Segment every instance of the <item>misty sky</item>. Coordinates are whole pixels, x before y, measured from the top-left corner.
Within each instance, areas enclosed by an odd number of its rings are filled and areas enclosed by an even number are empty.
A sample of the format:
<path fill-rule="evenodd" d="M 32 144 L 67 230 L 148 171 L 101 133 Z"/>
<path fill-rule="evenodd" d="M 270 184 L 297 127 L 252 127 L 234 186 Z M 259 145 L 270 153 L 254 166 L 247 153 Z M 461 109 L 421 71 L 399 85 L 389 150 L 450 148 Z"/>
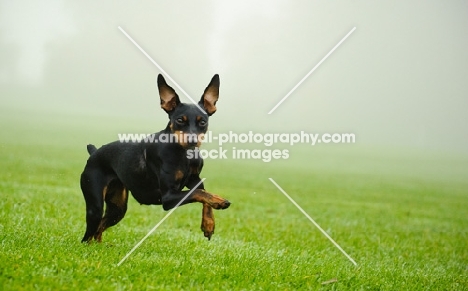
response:
<path fill-rule="evenodd" d="M 468 151 L 468 2 L 462 1 L 266 1 L 101 1 L 0 1 L 0 106 L 9 110 L 55 112 L 108 116 L 126 116 L 153 120 L 157 131 L 162 128 L 167 117 L 160 108 L 155 79 L 160 71 L 118 30 L 119 25 L 147 51 L 193 98 L 198 100 L 212 76 L 217 72 L 221 78 L 221 93 L 217 111 L 211 122 L 219 129 L 297 132 L 303 130 L 314 132 L 355 132 L 359 142 L 366 144 L 385 144 Z M 354 26 L 356 31 L 272 114 L 268 113 Z M 189 101 L 180 91 L 181 100 Z"/>

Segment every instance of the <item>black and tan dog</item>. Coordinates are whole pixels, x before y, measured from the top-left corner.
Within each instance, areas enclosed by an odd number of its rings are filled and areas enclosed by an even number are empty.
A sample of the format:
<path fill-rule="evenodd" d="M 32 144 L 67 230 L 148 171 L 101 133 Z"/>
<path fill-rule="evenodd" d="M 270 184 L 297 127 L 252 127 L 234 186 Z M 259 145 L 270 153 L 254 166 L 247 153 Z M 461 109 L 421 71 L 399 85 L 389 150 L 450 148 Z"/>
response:
<path fill-rule="evenodd" d="M 86 203 L 86 219 L 87 227 L 82 242 L 89 242 L 93 239 L 100 241 L 104 230 L 118 223 L 124 216 L 127 210 L 128 190 L 140 204 L 153 205 L 162 205 L 165 211 L 173 208 L 190 192 L 184 188 L 193 189 L 201 180 L 199 176 L 203 166 L 203 158 L 187 154 L 187 150 L 193 150 L 200 145 L 200 138 L 194 139 L 189 137 L 194 135 L 198 136 L 202 135 L 207 131 L 208 119 L 216 110 L 216 104 L 219 94 L 219 76 L 215 75 L 204 92 L 198 105 L 181 103 L 174 89 L 169 87 L 161 74 L 157 80 L 160 96 L 161 106 L 168 114 L 170 121 L 165 129 L 155 134 L 153 142 L 122 142 L 118 141 L 107 144 L 98 149 L 92 145 L 88 145 L 89 158 L 81 177 L 81 187 Z M 214 232 L 215 223 L 212 209 L 225 209 L 230 206 L 230 202 L 223 198 L 205 191 L 202 182 L 180 205 L 199 201 L 203 205 L 201 229 L 209 240 Z M 169 139 L 161 139 L 162 135 L 177 137 Z M 165 140 L 166 142 L 154 142 L 158 140 Z M 104 214 L 104 201 L 106 205 Z"/>

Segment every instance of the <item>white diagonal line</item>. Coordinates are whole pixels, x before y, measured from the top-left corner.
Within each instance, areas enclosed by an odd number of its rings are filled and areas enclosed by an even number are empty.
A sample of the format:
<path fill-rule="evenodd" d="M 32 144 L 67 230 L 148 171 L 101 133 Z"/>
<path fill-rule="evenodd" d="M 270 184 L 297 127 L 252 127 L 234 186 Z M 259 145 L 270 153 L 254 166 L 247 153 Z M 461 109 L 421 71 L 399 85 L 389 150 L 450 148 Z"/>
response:
<path fill-rule="evenodd" d="M 321 63 L 325 61 L 333 52 L 335 50 L 346 40 L 351 33 L 353 33 L 356 28 L 357 27 L 353 27 L 353 28 L 338 44 L 334 46 L 330 52 L 315 66 L 301 79 L 299 83 L 290 90 L 286 95 L 286 96 L 281 99 L 277 105 L 273 107 L 268 114 L 271 114 L 280 105 L 296 90 L 309 76 L 311 74 L 321 65 Z"/>
<path fill-rule="evenodd" d="M 158 222 L 136 245 L 132 248 L 130 252 L 126 254 L 123 258 L 117 265 L 118 266 L 119 266 L 137 249 L 154 231 L 172 214 L 176 209 L 178 207 L 183 203 L 190 194 L 198 188 L 198 186 L 207 178 L 203 178 L 200 182 L 198 182 L 196 186 L 195 186 L 179 201 L 177 205 Z"/>
<path fill-rule="evenodd" d="M 129 36 L 125 30 L 119 26 L 118 25 L 118 29 L 136 46 L 153 64 L 171 81 L 191 102 L 197 106 L 199 110 L 205 114 L 206 114 L 206 112 L 185 92 L 171 76 L 150 56 L 149 56 L 146 52 L 137 42 L 133 40 L 133 38 Z"/>
<path fill-rule="evenodd" d="M 281 187 L 271 178 L 268 179 L 288 198 L 305 216 L 323 233 L 340 251 L 357 267 L 357 263 L 339 246 L 316 222 L 298 205 Z"/>

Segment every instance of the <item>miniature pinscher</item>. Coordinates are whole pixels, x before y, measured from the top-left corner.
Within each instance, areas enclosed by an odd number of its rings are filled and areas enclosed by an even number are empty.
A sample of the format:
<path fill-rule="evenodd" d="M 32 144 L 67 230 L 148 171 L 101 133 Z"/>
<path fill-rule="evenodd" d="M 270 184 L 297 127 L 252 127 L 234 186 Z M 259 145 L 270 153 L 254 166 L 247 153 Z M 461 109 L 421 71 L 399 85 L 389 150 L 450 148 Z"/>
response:
<path fill-rule="evenodd" d="M 212 209 L 225 209 L 230 206 L 230 202 L 222 197 L 205 191 L 199 175 L 203 166 L 203 159 L 198 155 L 187 155 L 187 151 L 197 149 L 200 145 L 200 141 L 207 130 L 209 116 L 216 112 L 216 105 L 219 95 L 219 76 L 215 75 L 205 90 L 198 104 L 191 104 L 181 103 L 179 98 L 174 89 L 167 84 L 161 73 L 157 79 L 161 106 L 167 113 L 169 117 L 169 122 L 165 129 L 155 134 L 153 141 L 129 142 L 116 141 L 105 145 L 98 149 L 93 145 L 88 145 L 87 149 L 90 155 L 81 177 L 80 183 L 86 204 L 86 231 L 81 242 L 90 242 L 93 238 L 100 242 L 104 230 L 117 224 L 125 215 L 127 209 L 128 195 L 129 190 L 139 204 L 152 205 L 162 205 L 164 210 L 172 209 L 189 193 L 189 189 L 196 188 L 180 205 L 195 202 L 199 202 L 203 204 L 201 228 L 205 236 L 210 240 L 215 228 L 215 223 Z M 104 201 L 106 205 L 104 214 Z"/>

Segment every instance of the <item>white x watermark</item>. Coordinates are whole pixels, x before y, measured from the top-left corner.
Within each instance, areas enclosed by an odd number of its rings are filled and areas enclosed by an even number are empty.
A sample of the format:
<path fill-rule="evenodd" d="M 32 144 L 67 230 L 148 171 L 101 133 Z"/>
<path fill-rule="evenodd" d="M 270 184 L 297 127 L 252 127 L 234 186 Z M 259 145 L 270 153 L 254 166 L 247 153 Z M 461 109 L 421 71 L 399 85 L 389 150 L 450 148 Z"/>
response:
<path fill-rule="evenodd" d="M 335 45 L 322 59 L 319 63 L 312 68 L 278 103 L 272 108 L 268 114 L 272 113 L 318 68 L 354 31 L 357 27 L 353 27 L 350 32 Z M 206 112 L 178 85 L 156 61 L 131 37 L 124 29 L 119 26 L 118 29 L 142 52 L 174 85 L 194 104 L 204 113 Z M 170 212 L 149 231 L 145 237 L 130 250 L 116 266 L 120 266 L 152 233 L 174 212 L 176 208 L 180 206 L 185 200 L 205 179 L 204 178 L 194 187 L 188 193 Z M 355 266 L 357 263 L 333 240 L 310 216 L 286 193 L 272 178 L 268 178 L 291 202 L 339 249 Z"/>
<path fill-rule="evenodd" d="M 338 249 L 357 267 L 357 263 L 331 238 L 326 231 L 321 228 L 305 211 L 277 184 L 272 178 L 269 178 L 270 181 L 288 198 L 291 202 L 293 204 L 317 227 Z"/>
<path fill-rule="evenodd" d="M 286 95 L 286 96 L 281 99 L 277 104 L 267 113 L 270 114 L 277 109 L 277 107 L 281 105 L 300 85 L 320 66 L 342 43 L 346 40 L 351 33 L 353 33 L 356 28 L 357 27 L 353 27 L 349 33 L 343 38 L 342 38 L 340 42 L 334 46 L 330 52 L 326 54 L 322 60 L 307 73 L 299 82 L 299 83 L 294 86 Z"/>

